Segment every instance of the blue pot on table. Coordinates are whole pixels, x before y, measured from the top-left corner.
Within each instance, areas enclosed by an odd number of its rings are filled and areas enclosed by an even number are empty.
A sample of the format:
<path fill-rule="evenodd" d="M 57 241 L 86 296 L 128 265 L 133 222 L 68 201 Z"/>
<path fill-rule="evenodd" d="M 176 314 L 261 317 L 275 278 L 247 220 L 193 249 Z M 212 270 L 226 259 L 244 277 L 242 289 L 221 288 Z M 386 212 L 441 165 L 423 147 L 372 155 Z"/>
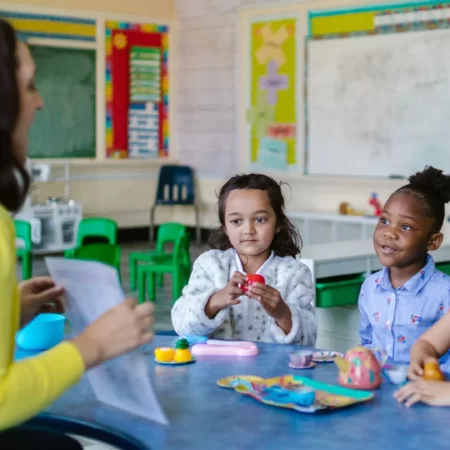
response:
<path fill-rule="evenodd" d="M 16 334 L 16 343 L 19 348 L 29 351 L 39 351 L 48 350 L 63 341 L 66 317 L 60 314 L 50 313 L 45 313 L 37 316 Z"/>

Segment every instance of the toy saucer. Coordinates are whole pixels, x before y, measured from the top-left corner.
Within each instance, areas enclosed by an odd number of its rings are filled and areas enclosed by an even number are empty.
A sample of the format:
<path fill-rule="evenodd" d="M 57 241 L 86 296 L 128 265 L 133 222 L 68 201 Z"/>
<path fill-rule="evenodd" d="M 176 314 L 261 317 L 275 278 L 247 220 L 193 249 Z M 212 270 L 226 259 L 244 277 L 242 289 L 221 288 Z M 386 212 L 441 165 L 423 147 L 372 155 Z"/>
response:
<path fill-rule="evenodd" d="M 293 369 L 311 369 L 315 367 L 316 367 L 316 363 L 312 361 L 309 365 L 305 366 L 298 366 L 294 365 L 291 363 L 288 364 L 289 367 Z"/>
<path fill-rule="evenodd" d="M 195 357 L 191 357 L 193 358 L 189 361 L 183 362 L 173 362 L 175 361 L 166 362 L 158 361 L 155 357 L 154 360 L 157 364 L 164 365 L 174 366 L 181 365 L 185 365 L 194 363 L 196 361 Z"/>
<path fill-rule="evenodd" d="M 319 351 L 313 353 L 313 361 L 318 362 L 333 362 L 335 357 L 337 356 L 341 357 L 345 357 L 343 356 L 345 355 L 339 352 L 331 351 Z"/>

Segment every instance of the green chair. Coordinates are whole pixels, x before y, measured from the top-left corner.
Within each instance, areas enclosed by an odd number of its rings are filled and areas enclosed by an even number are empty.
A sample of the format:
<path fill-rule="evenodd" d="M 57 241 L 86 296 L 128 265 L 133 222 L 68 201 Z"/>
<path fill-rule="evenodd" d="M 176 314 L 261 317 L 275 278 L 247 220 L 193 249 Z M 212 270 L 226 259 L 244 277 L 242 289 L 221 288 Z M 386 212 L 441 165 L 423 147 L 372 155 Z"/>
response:
<path fill-rule="evenodd" d="M 184 225 L 177 223 L 166 223 L 159 226 L 157 237 L 156 248 L 155 250 L 142 252 L 131 252 L 129 256 L 130 284 L 130 290 L 136 290 L 137 270 L 137 264 L 143 262 L 151 262 L 155 256 L 173 256 L 169 253 L 166 253 L 164 249 L 167 244 L 171 243 L 175 245 L 176 241 L 184 234 L 188 232 Z M 161 287 L 163 284 L 163 274 L 158 274 L 158 283 Z M 189 259 L 189 247 L 187 250 L 187 256 Z"/>
<path fill-rule="evenodd" d="M 29 280 L 32 276 L 32 234 L 31 225 L 29 222 L 20 220 L 14 220 L 15 230 L 17 238 L 22 239 L 24 243 L 24 247 L 17 247 L 16 252 L 17 258 L 21 260 L 22 266 L 22 280 Z"/>
<path fill-rule="evenodd" d="M 173 301 L 175 302 L 180 296 L 183 288 L 188 283 L 192 267 L 189 252 L 190 239 L 188 233 L 184 233 L 175 243 L 174 251 L 172 255 L 155 255 L 150 263 L 140 264 L 137 269 L 138 287 L 138 299 L 139 303 L 145 302 L 147 293 L 151 301 L 155 301 L 156 297 L 156 276 L 168 273 L 172 273 L 172 281 Z"/>
<path fill-rule="evenodd" d="M 114 244 L 104 243 L 96 243 L 94 244 L 89 244 L 74 248 L 70 257 L 70 259 L 93 261 L 101 262 L 117 269 L 120 281 L 121 279 L 121 251 L 120 247 Z"/>
<path fill-rule="evenodd" d="M 85 239 L 93 237 L 106 239 L 109 244 L 113 245 L 117 245 L 118 227 L 116 221 L 106 218 L 86 218 L 80 221 L 78 228 L 75 248 L 82 246 Z M 73 253 L 74 249 L 70 249 L 65 252 L 66 257 L 70 258 Z"/>

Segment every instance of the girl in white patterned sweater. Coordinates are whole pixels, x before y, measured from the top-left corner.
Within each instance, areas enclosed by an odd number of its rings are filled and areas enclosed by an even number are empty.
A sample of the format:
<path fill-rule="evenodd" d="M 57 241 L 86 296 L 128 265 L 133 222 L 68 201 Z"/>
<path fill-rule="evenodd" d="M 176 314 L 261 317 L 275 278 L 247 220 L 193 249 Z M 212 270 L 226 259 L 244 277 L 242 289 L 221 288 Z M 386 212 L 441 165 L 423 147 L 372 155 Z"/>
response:
<path fill-rule="evenodd" d="M 181 298 L 173 305 L 172 320 L 175 331 L 180 335 L 205 335 L 217 338 L 247 340 L 286 344 L 315 345 L 317 328 L 313 303 L 315 291 L 310 270 L 295 258 L 300 251 L 300 237 L 284 212 L 284 200 L 280 185 L 268 176 L 259 174 L 233 176 L 222 188 L 219 195 L 219 219 L 221 226 L 210 238 L 211 250 L 201 255 L 195 262 L 189 283 L 184 289 Z M 247 274 L 263 274 L 266 283 L 253 283 L 244 294 L 243 288 Z"/>

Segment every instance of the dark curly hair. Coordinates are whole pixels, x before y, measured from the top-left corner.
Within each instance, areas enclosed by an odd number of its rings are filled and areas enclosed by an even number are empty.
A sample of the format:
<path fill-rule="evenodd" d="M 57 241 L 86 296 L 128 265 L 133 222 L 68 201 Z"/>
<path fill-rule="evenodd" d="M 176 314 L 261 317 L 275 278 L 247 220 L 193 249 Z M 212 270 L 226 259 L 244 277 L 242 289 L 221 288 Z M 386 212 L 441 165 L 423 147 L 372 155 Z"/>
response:
<path fill-rule="evenodd" d="M 271 244 L 271 248 L 277 256 L 283 257 L 288 256 L 296 257 L 300 253 L 302 244 L 301 238 L 295 227 L 285 214 L 285 202 L 280 184 L 270 177 L 263 174 L 247 174 L 237 175 L 228 180 L 221 189 L 218 196 L 218 210 L 220 225 L 212 234 L 209 240 L 209 244 L 212 249 L 225 250 L 233 247 L 225 231 L 225 210 L 227 198 L 231 191 L 239 189 L 253 189 L 266 191 L 268 195 L 270 203 L 276 215 L 277 225 L 278 230 Z"/>
<path fill-rule="evenodd" d="M 20 110 L 19 91 L 17 81 L 18 60 L 17 55 L 17 39 L 14 29 L 7 21 L 0 19 L 0 204 L 13 213 L 18 211 L 22 205 L 29 189 L 30 179 L 28 172 L 15 155 L 13 145 L 13 135 L 19 118 Z"/>
<path fill-rule="evenodd" d="M 393 195 L 400 193 L 409 193 L 415 196 L 419 201 L 423 203 L 424 208 L 427 213 L 434 221 L 433 233 L 437 233 L 441 230 L 445 216 L 445 204 L 450 201 L 450 176 L 443 174 L 443 171 L 427 165 L 424 170 L 411 175 L 408 179 L 409 183 L 395 191 Z"/>

